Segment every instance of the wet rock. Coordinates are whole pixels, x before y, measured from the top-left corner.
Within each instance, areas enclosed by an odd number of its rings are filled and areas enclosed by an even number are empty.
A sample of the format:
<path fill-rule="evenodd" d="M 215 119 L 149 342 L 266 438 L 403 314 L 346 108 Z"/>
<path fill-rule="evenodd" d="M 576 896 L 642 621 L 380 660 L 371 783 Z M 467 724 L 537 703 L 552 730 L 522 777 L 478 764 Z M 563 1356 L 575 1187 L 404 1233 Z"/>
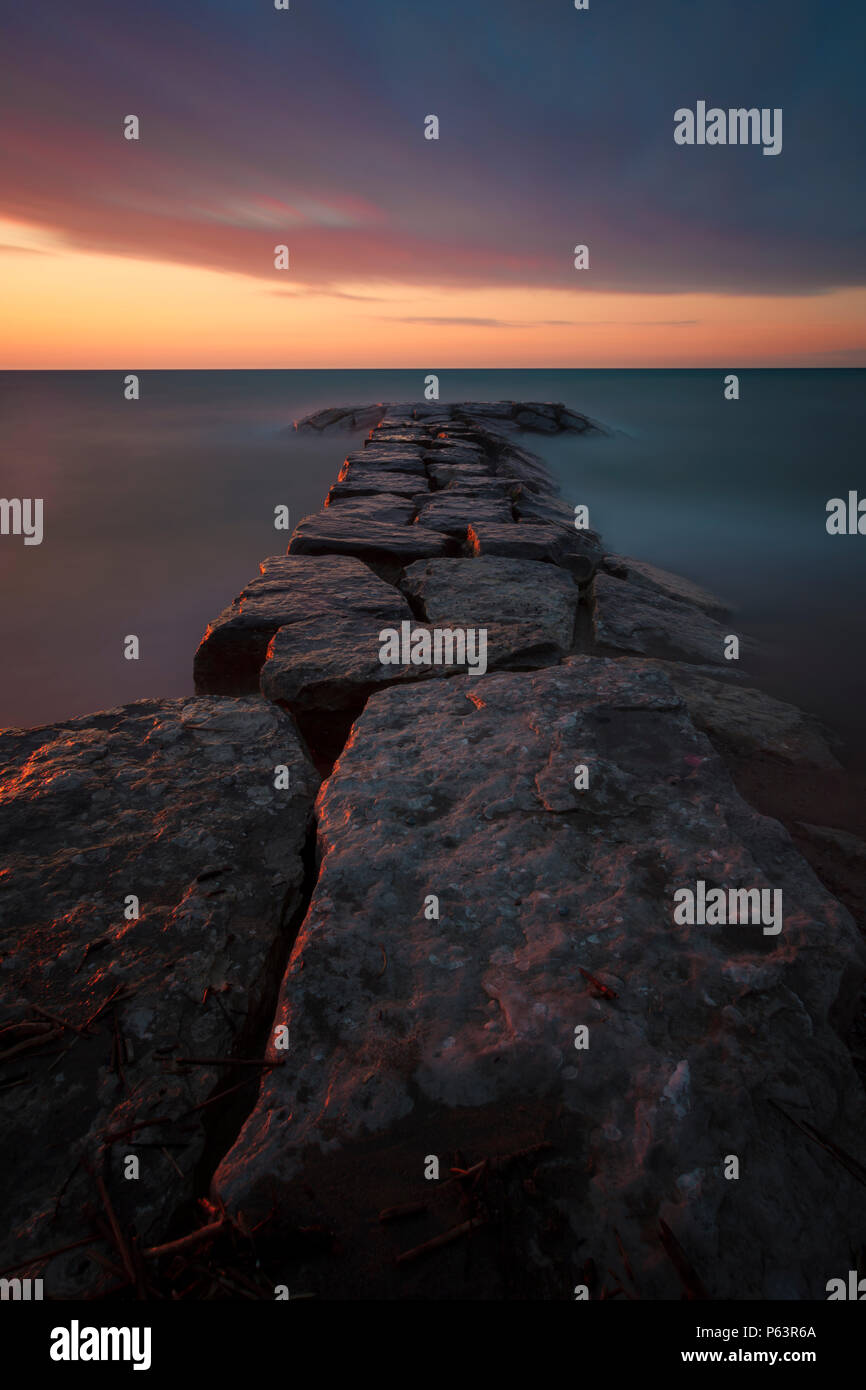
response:
<path fill-rule="evenodd" d="M 183 1065 L 176 1059 L 248 1056 L 268 1028 L 285 924 L 303 902 L 302 852 L 318 781 L 289 716 L 260 700 L 190 699 L 139 702 L 57 725 L 0 735 L 0 851 L 5 868 L 0 904 L 3 957 L 0 979 L 2 1082 L 24 1081 L 0 1092 L 0 1157 L 7 1180 L 0 1195 L 0 1268 L 96 1234 L 95 1252 L 116 1261 L 118 1253 L 98 1236 L 96 1220 L 107 1220 L 95 1180 L 101 1173 L 124 1230 L 136 1230 L 143 1249 L 166 1239 L 173 1217 L 192 1199 L 213 1107 L 194 1110 L 218 1090 L 239 1080 L 237 1068 Z M 78 1298 L 113 1279 L 80 1248 L 20 1273 L 45 1279 L 45 1297 Z M 23 1020 L 47 1021 L 37 1008 L 70 1025 L 45 1034 L 44 1045 L 7 1054 Z M 125 1160 L 132 1154 L 141 1163 L 138 1181 L 124 1179 Z M 287 768 L 288 789 L 275 789 L 275 766 Z M 139 899 L 135 918 L 129 894 Z"/>
<path fill-rule="evenodd" d="M 593 581 L 591 598 L 593 627 L 596 640 L 606 648 L 726 667 L 725 645 L 731 626 L 721 624 L 692 603 L 674 600 L 645 583 L 631 583 L 599 572 Z M 738 633 L 740 640 L 740 659 L 754 650 L 753 642 Z"/>
<path fill-rule="evenodd" d="M 477 627 L 492 624 L 520 623 L 562 655 L 571 648 L 580 591 L 571 575 L 541 563 L 488 556 L 471 559 L 449 558 L 420 561 L 408 567 L 401 587 L 414 601 L 429 623 L 447 622 Z"/>
<path fill-rule="evenodd" d="M 534 1168 L 537 1222 L 564 1221 L 581 1258 L 620 1271 L 625 1249 L 637 1297 L 679 1299 L 683 1286 L 658 1237 L 660 1219 L 671 1229 L 712 1298 L 767 1299 L 784 1283 L 793 1297 L 824 1298 L 826 1280 L 849 1267 L 849 1232 L 864 1225 L 866 1194 L 854 1177 L 785 1117 L 803 1119 L 853 1153 L 866 1125 L 864 1098 L 846 1050 L 828 1021 L 849 1022 L 863 971 L 863 949 L 850 916 L 825 892 L 779 825 L 748 808 L 663 673 L 641 661 L 579 657 L 547 670 L 397 686 L 370 699 L 318 803 L 321 872 L 280 993 L 277 1021 L 291 1028 L 290 1064 L 266 1076 L 256 1107 L 216 1175 L 214 1191 L 251 1224 L 278 1210 L 288 1225 L 310 1220 L 309 1181 L 321 1192 L 360 1188 L 374 1213 L 393 1147 L 417 1156 L 419 1191 L 424 1153 L 478 1152 L 468 1139 L 480 1126 L 497 1148 L 518 1130 L 528 1103 L 550 1116 L 536 1131 L 554 1150 Z M 698 883 L 782 890 L 785 922 L 779 937 L 742 924 L 716 928 L 674 924 L 673 892 Z M 732 1186 L 722 1171 L 727 1154 L 739 1155 L 746 1180 Z M 589 767 L 589 788 L 573 789 L 577 762 Z M 577 1028 L 586 1026 L 588 1047 L 576 1049 Z"/>
<path fill-rule="evenodd" d="M 280 627 L 313 619 L 326 631 L 333 620 L 347 612 L 369 616 L 372 622 L 387 622 L 391 614 L 402 610 L 402 601 L 393 588 L 374 575 L 360 560 L 346 556 L 320 558 L 315 556 L 295 555 L 271 557 L 261 563 L 262 574 L 251 582 L 207 630 L 195 656 L 194 677 L 198 693 L 239 694 L 258 692 L 260 672 L 271 640 Z M 351 517 L 345 524 L 352 527 Z"/>

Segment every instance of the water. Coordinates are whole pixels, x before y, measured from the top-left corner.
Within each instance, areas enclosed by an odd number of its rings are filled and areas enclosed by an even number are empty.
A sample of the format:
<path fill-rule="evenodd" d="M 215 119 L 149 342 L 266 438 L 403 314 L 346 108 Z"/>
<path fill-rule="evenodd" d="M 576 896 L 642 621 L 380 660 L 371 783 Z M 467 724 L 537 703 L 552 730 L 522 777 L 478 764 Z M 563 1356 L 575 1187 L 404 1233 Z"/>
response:
<path fill-rule="evenodd" d="M 322 406 L 420 398 L 425 371 L 146 372 L 139 403 L 123 400 L 121 372 L 1 373 L 0 395 L 3 447 L 1 495 L 45 498 L 44 544 L 25 548 L 20 538 L 0 537 L 2 680 L 0 724 L 9 727 L 51 722 L 146 696 L 190 694 L 192 657 L 205 626 L 256 571 L 259 558 L 285 550 L 286 536 L 273 528 L 273 507 L 288 504 L 293 522 L 318 509 L 343 457 L 359 438 L 335 432 L 320 439 L 285 431 L 293 419 Z M 740 372 L 740 401 L 724 401 L 721 371 L 466 370 L 441 373 L 442 399 L 558 399 L 616 429 L 613 438 L 523 436 L 523 442 L 547 458 L 570 502 L 585 502 L 609 549 L 660 564 L 726 597 L 738 611 L 731 630 L 752 633 L 766 645 L 758 673 L 763 687 L 821 715 L 847 737 L 855 758 L 866 688 L 862 617 L 866 598 L 866 537 L 829 537 L 824 526 L 826 500 L 865 485 L 866 401 L 863 370 L 774 370 Z M 123 637 L 134 632 L 141 639 L 140 661 L 123 660 Z"/>

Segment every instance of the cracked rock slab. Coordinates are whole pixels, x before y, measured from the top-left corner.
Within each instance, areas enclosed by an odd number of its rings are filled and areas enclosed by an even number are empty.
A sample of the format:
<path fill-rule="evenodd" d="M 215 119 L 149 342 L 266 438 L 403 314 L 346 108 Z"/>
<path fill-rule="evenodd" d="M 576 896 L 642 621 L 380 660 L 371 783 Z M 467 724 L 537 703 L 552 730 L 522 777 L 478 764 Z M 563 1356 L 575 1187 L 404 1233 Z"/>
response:
<path fill-rule="evenodd" d="M 602 561 L 603 569 L 617 578 L 626 580 L 640 587 L 645 587 L 670 599 L 691 604 L 713 617 L 724 618 L 730 615 L 730 607 L 717 597 L 691 581 L 678 575 L 633 558 L 607 554 Z"/>
<path fill-rule="evenodd" d="M 590 578 L 600 557 L 595 533 L 570 531 L 566 527 L 553 524 L 528 522 L 494 525 L 479 522 L 478 526 L 471 525 L 467 540 L 475 554 L 481 556 L 497 556 L 551 563 L 568 569 L 580 582 Z"/>
<path fill-rule="evenodd" d="M 402 445 L 376 444 L 368 441 L 368 448 L 348 455 L 339 474 L 339 480 L 352 476 L 353 468 L 365 470 L 375 468 L 384 473 L 390 472 L 411 473 L 421 477 L 426 476 L 423 461 L 419 451 Z"/>
<path fill-rule="evenodd" d="M 409 498 L 387 492 L 379 491 L 375 494 L 368 496 L 343 497 L 333 498 L 329 495 L 325 510 L 332 507 L 337 509 L 342 520 L 350 519 L 362 529 L 370 521 L 399 525 L 408 525 L 412 522 L 416 509 L 414 498 Z"/>
<path fill-rule="evenodd" d="M 474 498 L 461 493 L 442 491 L 421 499 L 416 523 L 460 540 L 465 540 L 469 525 L 494 525 L 512 522 L 511 506 L 506 500 L 491 498 Z"/>
<path fill-rule="evenodd" d="M 216 694 L 244 694 L 258 692 L 260 673 L 270 641 L 281 626 L 315 619 L 326 632 L 330 622 L 348 612 L 387 622 L 394 612 L 401 613 L 403 604 L 393 588 L 374 575 L 360 560 L 349 556 L 322 557 L 302 555 L 273 556 L 260 563 L 261 574 L 248 584 L 207 630 L 195 656 L 194 673 L 197 692 Z M 350 517 L 345 524 L 351 529 L 354 524 Z"/>
<path fill-rule="evenodd" d="M 366 496 L 379 496 L 383 491 L 383 484 L 388 495 L 413 498 L 424 488 L 425 478 L 416 474 L 411 474 L 388 471 L 387 478 L 383 478 L 381 470 L 353 465 L 345 480 L 334 482 L 328 493 L 326 506 L 345 499 Z"/>
<path fill-rule="evenodd" d="M 403 620 L 411 623 L 410 633 L 435 632 L 437 628 L 453 632 L 459 626 L 473 626 L 468 619 L 423 622 L 414 618 L 408 605 L 394 612 L 386 623 L 373 623 L 361 616 L 335 617 L 326 631 L 316 619 L 279 629 L 272 641 L 261 674 L 261 692 L 268 700 L 286 705 L 296 716 L 313 715 L 320 721 L 347 711 L 351 712 L 378 689 L 395 684 L 458 676 L 478 669 L 477 657 L 472 663 L 383 664 L 379 658 L 382 648 L 381 631 L 386 627 L 400 631 Z M 546 621 L 485 621 L 486 639 L 485 661 L 488 670 L 507 667 L 533 668 L 557 662 L 570 646 L 571 627 L 551 614 Z"/>
<path fill-rule="evenodd" d="M 386 407 L 381 404 L 367 406 L 330 408 L 318 411 L 295 422 L 293 428 L 300 433 L 306 431 L 320 433 L 329 429 L 344 429 L 348 430 L 371 429 L 378 425 L 385 414 Z"/>
<path fill-rule="evenodd" d="M 344 516 L 338 507 L 331 507 L 304 519 L 294 531 L 288 547 L 290 555 L 350 555 L 372 563 L 393 562 L 404 564 L 435 555 L 453 553 L 458 544 L 445 534 L 416 526 L 391 524 L 369 521 L 361 525 L 351 516 Z"/>
<path fill-rule="evenodd" d="M 552 648 L 563 654 L 571 648 L 580 592 L 571 575 L 542 563 L 489 556 L 474 558 L 443 558 L 416 562 L 407 569 L 401 586 L 420 606 L 428 622 L 448 621 L 469 626 L 522 623 L 526 631 L 534 630 L 539 642 L 549 643 Z"/>
<path fill-rule="evenodd" d="M 208 1111 L 193 1110 L 238 1075 L 226 1066 L 185 1066 L 176 1059 L 245 1055 L 268 1027 L 285 923 L 302 904 L 302 853 L 318 781 L 290 717 L 259 699 L 188 699 L 139 702 L 68 722 L 0 736 L 0 850 L 4 867 L 0 885 L 2 1080 L 24 1075 L 27 1084 L 0 1092 L 2 1171 L 16 1176 L 0 1193 L 0 1268 L 95 1234 L 94 1218 L 106 1219 L 93 1174 L 102 1174 L 122 1226 L 136 1228 L 143 1248 L 164 1241 L 174 1215 L 195 1196 L 195 1169 L 204 1152 Z M 78 1249 L 20 1273 L 45 1279 L 45 1297 L 79 1298 L 107 1280 L 104 1271 Z M 43 1032 L 41 1044 L 10 1057 L 7 1050 L 47 1018 L 40 1007 L 69 1026 Z M 123 1168 L 128 1155 L 139 1157 L 140 1178 L 126 1182 Z M 275 789 L 275 766 L 287 768 L 288 788 Z M 114 1261 L 118 1254 L 99 1238 L 91 1248 Z M 169 1144 L 177 1169 L 158 1145 Z"/>
<path fill-rule="evenodd" d="M 863 970 L 863 949 L 848 913 L 821 887 L 779 824 L 749 809 L 664 674 L 640 661 L 577 657 L 549 670 L 394 687 L 370 699 L 317 805 L 322 869 L 281 990 L 277 1019 L 291 1028 L 289 1064 L 266 1075 L 256 1106 L 216 1175 L 214 1191 L 249 1222 L 266 1219 L 277 1202 L 281 1222 L 305 1224 L 317 1209 L 314 1188 L 361 1187 L 373 1217 L 389 1145 L 417 1155 L 417 1175 L 405 1177 L 407 1199 L 424 1193 L 422 1155 L 460 1151 L 479 1115 L 506 1145 L 529 1101 L 551 1117 L 535 1136 L 554 1146 L 533 1172 L 539 1222 L 564 1220 L 581 1259 L 618 1270 L 625 1249 L 639 1298 L 681 1298 L 682 1285 L 658 1238 L 659 1221 L 666 1221 L 712 1298 L 823 1298 L 827 1279 L 848 1268 L 851 1230 L 863 1229 L 866 1193 L 852 1176 L 784 1117 L 802 1118 L 855 1154 L 866 1126 L 865 1100 L 847 1053 L 828 1019 L 850 1020 Z M 716 928 L 674 924 L 673 891 L 698 882 L 782 890 L 785 927 L 778 938 L 744 925 Z M 722 1171 L 726 1154 L 740 1155 L 744 1180 L 730 1184 Z M 580 760 L 591 770 L 588 789 L 575 791 L 572 772 Z M 576 1029 L 586 1027 L 588 1047 L 576 1048 Z"/>

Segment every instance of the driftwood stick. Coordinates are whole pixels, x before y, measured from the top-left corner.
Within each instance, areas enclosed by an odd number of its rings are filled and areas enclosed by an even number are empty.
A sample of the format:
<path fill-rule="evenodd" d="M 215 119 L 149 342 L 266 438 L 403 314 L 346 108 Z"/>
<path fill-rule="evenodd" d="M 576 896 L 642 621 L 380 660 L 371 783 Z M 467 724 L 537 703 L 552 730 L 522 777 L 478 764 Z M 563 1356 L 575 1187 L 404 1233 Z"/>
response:
<path fill-rule="evenodd" d="M 486 1218 L 474 1217 L 427 1241 L 397 1256 L 396 1263 L 401 1266 L 447 1245 L 467 1234 L 471 1231 L 487 1224 Z"/>
<path fill-rule="evenodd" d="M 410 1217 L 428 1211 L 428 1203 L 423 1200 L 394 1206 L 382 1210 L 379 1214 L 379 1221 L 385 1223 Z"/>
<path fill-rule="evenodd" d="M 109 1222 L 114 1240 L 122 1260 L 124 1269 L 130 1282 L 134 1285 L 136 1281 L 134 1266 L 115 1213 L 106 1187 L 102 1176 L 97 1176 L 97 1185 Z"/>
<path fill-rule="evenodd" d="M 213 1222 L 186 1236 L 160 1246 L 151 1247 L 143 1252 L 145 1258 L 160 1258 L 164 1256 L 182 1253 L 200 1243 L 217 1235 L 225 1226 L 225 1219 L 221 1216 L 217 1221 Z"/>
<path fill-rule="evenodd" d="M 179 1057 L 172 1060 L 178 1065 L 186 1065 L 205 1066 L 220 1065 L 262 1067 L 270 1068 L 284 1065 L 283 1060 L 249 1059 L 229 1057 L 209 1057 L 201 1058 Z"/>

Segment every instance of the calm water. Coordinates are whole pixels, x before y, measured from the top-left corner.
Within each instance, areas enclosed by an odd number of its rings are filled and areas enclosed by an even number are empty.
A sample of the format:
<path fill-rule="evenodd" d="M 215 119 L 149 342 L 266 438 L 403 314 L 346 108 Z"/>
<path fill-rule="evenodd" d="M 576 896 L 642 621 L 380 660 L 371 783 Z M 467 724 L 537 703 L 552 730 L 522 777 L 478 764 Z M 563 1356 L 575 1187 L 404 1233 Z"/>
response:
<path fill-rule="evenodd" d="M 2 680 L 0 725 L 45 723 L 138 698 L 190 694 L 192 656 L 205 626 L 256 571 L 259 558 L 285 550 L 286 536 L 273 530 L 273 507 L 285 502 L 295 522 L 319 506 L 353 438 L 339 433 L 316 439 L 284 432 L 294 419 L 321 406 L 419 398 L 423 371 L 146 372 L 139 403 L 123 400 L 123 372 L 0 373 L 1 495 L 45 498 L 44 544 L 25 548 L 20 538 L 0 537 Z M 734 629 L 751 632 L 767 644 L 760 673 L 762 685 L 824 716 L 857 745 L 866 691 L 863 612 L 866 601 L 866 537 L 829 537 L 824 526 L 826 500 L 858 488 L 866 495 L 866 372 L 805 370 L 742 372 L 740 401 L 723 400 L 721 371 L 443 371 L 442 399 L 557 399 L 617 429 L 611 439 L 523 437 L 525 444 L 546 456 L 570 502 L 585 502 L 611 550 L 640 557 L 688 576 L 729 599 L 739 612 Z M 122 638 L 130 632 L 142 639 L 139 662 L 122 659 Z"/>

